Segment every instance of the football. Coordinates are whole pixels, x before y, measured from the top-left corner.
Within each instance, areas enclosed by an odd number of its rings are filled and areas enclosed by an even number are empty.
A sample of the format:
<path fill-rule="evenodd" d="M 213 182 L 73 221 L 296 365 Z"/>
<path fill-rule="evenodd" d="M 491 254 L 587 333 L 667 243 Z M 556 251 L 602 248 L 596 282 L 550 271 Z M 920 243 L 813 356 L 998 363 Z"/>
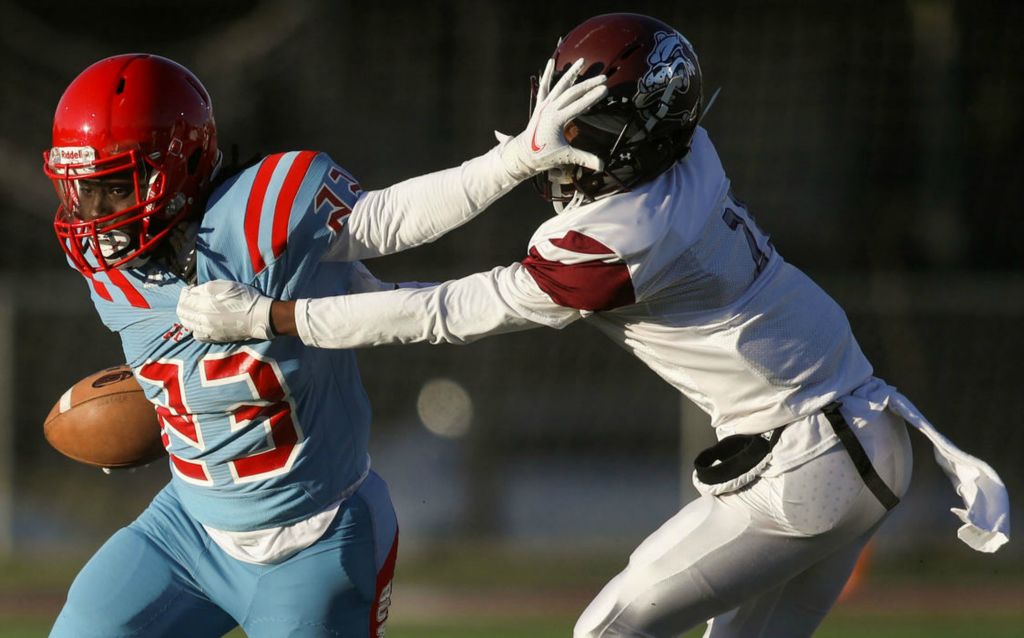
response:
<path fill-rule="evenodd" d="M 160 428 L 154 406 L 149 402 L 127 364 L 101 370 L 77 382 L 63 394 L 50 411 L 44 423 L 44 436 L 55 449 L 70 458 L 83 463 L 104 468 L 129 468 L 147 464 L 163 456 L 165 451 L 161 442 Z"/>

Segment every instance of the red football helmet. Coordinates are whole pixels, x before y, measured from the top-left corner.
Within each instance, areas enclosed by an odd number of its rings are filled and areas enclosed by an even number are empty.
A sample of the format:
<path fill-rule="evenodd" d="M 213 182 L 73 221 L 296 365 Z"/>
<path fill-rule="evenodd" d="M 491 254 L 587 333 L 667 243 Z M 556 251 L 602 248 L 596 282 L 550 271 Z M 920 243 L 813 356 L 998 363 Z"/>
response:
<path fill-rule="evenodd" d="M 560 41 L 553 55 L 555 66 L 554 82 L 579 58 L 586 60 L 581 80 L 604 73 L 607 77 L 608 97 L 566 125 L 566 139 L 575 147 L 594 153 L 605 161 L 603 172 L 571 167 L 553 170 L 536 178 L 536 183 L 545 198 L 565 203 L 580 195 L 587 202 L 604 195 L 622 191 L 654 178 L 686 154 L 702 111 L 702 90 L 701 73 L 696 53 L 688 40 L 673 28 L 656 19 L 638 14 L 618 13 L 594 17 L 580 24 Z"/>
<path fill-rule="evenodd" d="M 44 171 L 56 188 L 60 203 L 53 223 L 59 240 L 73 265 L 86 275 L 136 264 L 161 242 L 170 230 L 202 205 L 220 158 L 211 101 L 208 92 L 189 70 L 166 58 L 145 54 L 128 54 L 106 58 L 88 67 L 68 86 L 58 104 L 54 119 L 52 148 L 44 154 Z M 84 215 L 81 205 L 83 190 L 114 176 L 134 189 L 134 197 L 126 196 L 130 206 Z"/>

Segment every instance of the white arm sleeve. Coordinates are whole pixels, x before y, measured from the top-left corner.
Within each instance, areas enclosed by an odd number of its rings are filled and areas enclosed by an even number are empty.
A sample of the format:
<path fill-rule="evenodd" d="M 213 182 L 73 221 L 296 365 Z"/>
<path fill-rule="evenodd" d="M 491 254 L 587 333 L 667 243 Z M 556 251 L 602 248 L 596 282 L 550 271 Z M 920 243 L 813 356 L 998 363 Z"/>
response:
<path fill-rule="evenodd" d="M 419 342 L 465 344 L 486 336 L 545 326 L 561 328 L 582 316 L 581 311 L 557 305 L 540 289 L 521 263 L 446 282 L 430 288 L 408 289 L 315 299 L 303 299 L 296 303 L 295 316 L 298 333 L 304 344 L 323 348 L 347 348 Z"/>
<path fill-rule="evenodd" d="M 413 178 L 383 189 L 363 193 L 322 259 L 326 261 L 351 261 L 395 253 L 432 241 L 475 217 L 494 201 L 514 188 L 520 182 L 510 174 L 501 158 L 499 145 L 485 154 L 465 162 L 460 166 Z"/>
<path fill-rule="evenodd" d="M 400 288 L 421 288 L 435 286 L 439 282 L 405 282 L 397 283 L 381 281 L 363 264 L 357 261 L 352 264 L 349 287 L 349 294 L 388 291 Z"/>

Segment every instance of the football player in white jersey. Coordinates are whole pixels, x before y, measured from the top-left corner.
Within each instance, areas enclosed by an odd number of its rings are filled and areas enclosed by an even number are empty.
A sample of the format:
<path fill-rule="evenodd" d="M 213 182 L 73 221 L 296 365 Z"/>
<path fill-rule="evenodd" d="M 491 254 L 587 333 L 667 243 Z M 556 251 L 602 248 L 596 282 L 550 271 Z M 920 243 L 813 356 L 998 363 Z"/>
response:
<path fill-rule="evenodd" d="M 979 551 L 994 551 L 1008 539 L 1007 495 L 995 471 L 942 438 L 897 390 L 875 377 L 840 307 L 803 273 L 783 260 L 742 203 L 736 199 L 708 133 L 698 125 L 703 107 L 701 72 L 693 47 L 680 33 L 656 19 L 632 14 L 611 14 L 588 19 L 562 39 L 539 84 L 537 100 L 542 105 L 549 86 L 578 58 L 586 60 L 582 77 L 607 75 L 608 96 L 564 128 L 571 145 L 603 158 L 603 171 L 572 167 L 552 169 L 535 177 L 559 213 L 536 230 L 523 261 L 431 287 L 285 302 L 271 300 L 240 284 L 214 282 L 182 292 L 178 317 L 199 340 L 231 341 L 265 334 L 264 325 L 322 348 L 349 348 L 391 343 L 468 343 L 485 336 L 543 326 L 561 328 L 578 319 L 591 323 L 708 413 L 720 442 L 696 456 L 694 482 L 701 494 L 646 539 L 632 554 L 627 567 L 598 594 L 576 623 L 574 636 L 673 636 L 708 621 L 707 636 L 801 637 L 811 635 L 838 597 L 863 547 L 907 490 L 911 474 L 911 450 L 904 420 L 919 428 L 934 444 L 941 463 L 965 500 L 959 537 Z M 520 137 L 504 144 L 528 143 L 530 152 L 543 151 L 544 142 Z"/>

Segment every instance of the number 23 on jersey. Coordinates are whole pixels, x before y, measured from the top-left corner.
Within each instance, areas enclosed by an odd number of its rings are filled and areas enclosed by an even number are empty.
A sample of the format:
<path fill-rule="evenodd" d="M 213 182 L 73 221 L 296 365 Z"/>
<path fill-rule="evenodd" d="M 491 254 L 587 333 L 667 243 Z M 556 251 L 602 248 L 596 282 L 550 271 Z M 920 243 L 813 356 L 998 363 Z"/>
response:
<path fill-rule="evenodd" d="M 196 456 L 225 441 L 208 440 L 209 431 L 224 432 L 223 425 L 215 429 L 210 421 L 226 419 L 228 427 L 223 437 L 238 438 L 240 430 L 251 430 L 241 435 L 259 444 L 245 446 L 255 452 L 230 458 L 225 461 L 234 484 L 258 481 L 289 472 L 303 441 L 303 436 L 295 415 L 294 402 L 287 388 L 283 374 L 275 361 L 243 346 L 232 352 L 206 354 L 199 362 L 201 387 L 215 391 L 230 392 L 232 387 L 242 383 L 248 386 L 246 399 L 234 404 L 228 413 L 196 415 L 190 408 L 183 378 L 183 360 L 165 359 L 147 362 L 136 371 L 138 380 L 161 387 L 162 396 L 154 401 L 161 428 L 161 437 L 176 472 L 183 480 L 200 485 L 214 485 L 214 479 L 206 460 L 189 460 L 173 453 L 173 438 L 196 450 Z"/>

